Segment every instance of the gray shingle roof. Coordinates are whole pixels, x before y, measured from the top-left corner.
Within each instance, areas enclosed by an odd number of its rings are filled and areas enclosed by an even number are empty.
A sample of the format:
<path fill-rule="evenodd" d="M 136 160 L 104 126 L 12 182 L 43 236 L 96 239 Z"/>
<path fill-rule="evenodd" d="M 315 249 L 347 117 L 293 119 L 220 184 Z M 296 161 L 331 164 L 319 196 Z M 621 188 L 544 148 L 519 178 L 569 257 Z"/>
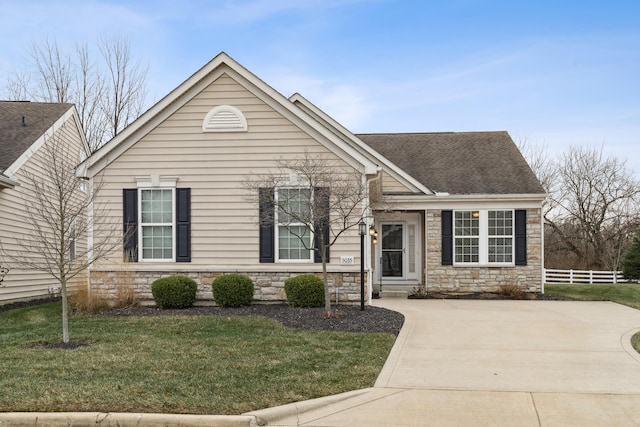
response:
<path fill-rule="evenodd" d="M 63 103 L 47 103 L 12 101 L 0 101 L 0 173 L 6 169 L 12 164 L 49 128 L 67 111 L 71 108 L 73 104 Z M 24 126 L 22 120 L 24 116 Z"/>
<path fill-rule="evenodd" d="M 455 194 L 543 194 L 544 190 L 508 133 L 504 131 L 487 132 L 415 133 L 378 134 L 358 134 L 357 137 L 394 163 L 414 178 L 433 191 Z"/>

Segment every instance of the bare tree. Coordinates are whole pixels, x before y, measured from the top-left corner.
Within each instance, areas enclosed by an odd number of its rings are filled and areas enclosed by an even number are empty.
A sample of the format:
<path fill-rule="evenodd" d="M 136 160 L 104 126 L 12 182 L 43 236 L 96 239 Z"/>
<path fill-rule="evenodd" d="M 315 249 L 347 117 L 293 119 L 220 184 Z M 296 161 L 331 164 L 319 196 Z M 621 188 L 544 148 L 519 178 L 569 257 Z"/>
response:
<path fill-rule="evenodd" d="M 538 145 L 531 143 L 525 138 L 518 141 L 517 145 L 527 162 L 545 190 L 549 194 L 557 191 L 559 182 L 558 177 L 558 170 L 557 166 L 549 154 L 546 145 L 542 144 Z M 543 217 L 546 218 L 555 207 L 554 200 L 549 197 L 545 199 L 543 206 Z"/>
<path fill-rule="evenodd" d="M 49 136 L 40 150 L 42 154 L 42 169 L 36 172 L 25 173 L 21 181 L 25 191 L 25 214 L 29 230 L 12 240 L 4 239 L 0 248 L 3 256 L 8 264 L 15 268 L 31 269 L 47 273 L 59 282 L 62 299 L 62 312 L 63 342 L 69 343 L 67 286 L 71 280 L 87 269 L 93 262 L 106 256 L 120 246 L 116 236 L 119 231 L 118 224 L 107 226 L 100 232 L 105 238 L 88 244 L 93 224 L 92 218 L 101 215 L 101 209 L 93 203 L 101 185 L 89 188 L 84 181 L 76 176 L 76 169 L 78 158 L 77 148 L 72 148 L 59 131 L 53 136 Z"/>
<path fill-rule="evenodd" d="M 572 147 L 556 161 L 557 184 L 549 193 L 549 202 L 552 207 L 545 215 L 546 222 L 559 237 L 564 249 L 572 252 L 585 268 L 595 268 L 618 269 L 623 255 L 631 240 L 633 229 L 637 226 L 638 198 L 640 191 L 640 183 L 626 166 L 626 161 L 612 156 L 604 156 L 602 150 L 582 147 Z"/>
<path fill-rule="evenodd" d="M 63 102 L 76 104 L 82 125 L 92 152 L 96 150 L 107 140 L 113 137 L 132 121 L 139 116 L 146 101 L 146 76 L 148 69 L 132 60 L 129 42 L 124 37 L 100 38 L 99 47 L 101 62 L 94 61 L 89 47 L 86 42 L 77 45 L 74 52 L 64 51 L 55 40 L 46 39 L 39 43 L 34 41 L 28 50 L 28 67 L 26 71 L 17 72 L 9 78 L 6 89 L 10 99 L 21 100 L 27 99 L 44 102 Z"/>
<path fill-rule="evenodd" d="M 107 67 L 105 90 L 101 105 L 108 124 L 108 136 L 112 137 L 116 135 L 125 127 L 142 113 L 146 97 L 146 80 L 147 68 L 142 68 L 139 62 L 134 62 L 131 57 L 130 46 L 127 40 L 121 37 L 101 39 L 100 50 Z"/>
<path fill-rule="evenodd" d="M 107 131 L 108 127 L 103 110 L 103 106 L 102 99 L 106 90 L 106 86 L 104 78 L 97 65 L 92 62 L 88 46 L 84 43 L 76 47 L 77 68 L 76 91 L 74 99 L 70 101 L 75 103 L 91 152 L 95 151 L 107 139 L 109 135 Z"/>
<path fill-rule="evenodd" d="M 369 209 L 367 185 L 358 171 L 339 166 L 338 162 L 305 152 L 303 157 L 295 159 L 278 159 L 274 173 L 254 178 L 248 178 L 245 182 L 245 186 L 253 196 L 252 200 L 261 206 L 260 210 L 263 214 L 259 220 L 260 226 L 273 225 L 297 239 L 306 251 L 313 251 L 322 264 L 326 312 L 331 313 L 331 303 L 328 283 L 327 264 L 328 249 L 336 243 L 339 237 L 349 230 L 356 228 L 365 217 Z"/>

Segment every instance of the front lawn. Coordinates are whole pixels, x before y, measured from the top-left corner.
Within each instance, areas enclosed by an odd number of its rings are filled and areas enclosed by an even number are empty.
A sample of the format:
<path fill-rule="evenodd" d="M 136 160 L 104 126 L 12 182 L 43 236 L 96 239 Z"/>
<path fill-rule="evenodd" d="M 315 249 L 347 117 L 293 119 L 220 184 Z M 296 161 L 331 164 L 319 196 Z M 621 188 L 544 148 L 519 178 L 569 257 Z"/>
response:
<path fill-rule="evenodd" d="M 576 300 L 589 301 L 611 301 L 635 308 L 640 310 L 640 285 L 636 284 L 569 284 L 567 285 L 545 284 L 545 293 L 561 296 Z"/>
<path fill-rule="evenodd" d="M 287 329 L 272 319 L 228 316 L 74 317 L 70 319 L 71 338 L 88 344 L 73 350 L 45 349 L 44 345 L 61 340 L 60 302 L 0 312 L 0 411 L 80 411 L 215 414 L 238 414 L 254 410 L 372 386 L 386 359 L 395 339 L 392 334 L 368 333 L 319 332 Z"/>
<path fill-rule="evenodd" d="M 636 309 L 640 309 L 640 284 L 585 284 L 555 285 L 547 284 L 545 287 L 545 293 L 561 296 L 576 300 L 587 301 L 611 301 L 632 307 Z M 633 336 L 631 342 L 636 351 L 640 352 L 640 332 Z"/>

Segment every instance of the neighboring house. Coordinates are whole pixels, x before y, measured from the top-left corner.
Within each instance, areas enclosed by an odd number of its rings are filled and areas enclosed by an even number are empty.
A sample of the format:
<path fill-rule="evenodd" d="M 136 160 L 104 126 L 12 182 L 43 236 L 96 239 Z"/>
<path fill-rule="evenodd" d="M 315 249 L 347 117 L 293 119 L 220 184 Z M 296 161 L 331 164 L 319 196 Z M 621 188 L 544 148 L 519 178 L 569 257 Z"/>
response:
<path fill-rule="evenodd" d="M 358 171 L 370 184 L 371 210 L 363 213 L 380 234 L 376 245 L 366 236 L 366 263 L 367 299 L 376 291 L 409 290 L 424 283 L 429 290 L 460 291 L 496 290 L 499 285 L 518 284 L 532 292 L 541 292 L 543 263 L 541 209 L 544 191 L 507 132 L 387 134 L 354 135 L 300 95 L 285 97 L 222 52 L 80 165 L 79 173 L 102 185 L 98 201 L 109 209 L 95 224 L 117 223 L 130 232 L 123 236 L 123 251 L 91 268 L 90 281 L 93 290 L 114 296 L 118 285 L 128 281 L 142 297 L 150 297 L 150 284 L 156 278 L 173 274 L 187 274 L 199 283 L 199 299 L 211 299 L 210 282 L 220 274 L 234 272 L 248 275 L 256 283 L 256 300 L 284 300 L 283 280 L 302 273 L 320 273 L 321 267 L 309 252 L 296 251 L 296 241 L 280 237 L 279 226 L 259 223 L 260 212 L 243 182 L 250 176 L 272 173 L 278 159 L 298 159 L 306 152 L 324 155 Z M 356 226 L 331 248 L 328 268 L 332 293 L 342 300 L 359 301 L 360 239 Z M 282 188 L 299 185 L 293 179 Z M 101 238 L 97 228 L 94 239 Z"/>
<path fill-rule="evenodd" d="M 74 163 L 78 163 L 87 157 L 88 149 L 76 109 L 72 104 L 62 103 L 45 103 L 22 101 L 0 101 L 0 244 L 6 253 L 16 249 L 16 238 L 34 231 L 28 216 L 26 207 L 33 190 L 25 177 L 30 175 L 48 179 L 42 172 L 43 150 L 54 141 L 63 141 L 72 148 L 68 151 L 74 155 Z M 0 267 L 9 269 L 0 285 L 0 304 L 10 302 L 48 296 L 53 292 L 57 292 L 59 285 L 55 279 L 45 273 L 31 270 L 23 270 L 13 267 L 4 257 L 0 256 Z"/>

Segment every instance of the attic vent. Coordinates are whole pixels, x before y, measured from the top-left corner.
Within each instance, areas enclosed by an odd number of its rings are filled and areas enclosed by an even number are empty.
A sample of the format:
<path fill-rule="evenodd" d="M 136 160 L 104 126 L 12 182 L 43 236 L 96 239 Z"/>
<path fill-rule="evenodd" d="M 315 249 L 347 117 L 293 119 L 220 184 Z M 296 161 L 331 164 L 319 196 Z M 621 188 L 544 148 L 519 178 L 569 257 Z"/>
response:
<path fill-rule="evenodd" d="M 239 132 L 248 130 L 246 119 L 241 111 L 235 107 L 227 105 L 222 105 L 214 108 L 207 114 L 203 122 L 203 132 Z"/>

